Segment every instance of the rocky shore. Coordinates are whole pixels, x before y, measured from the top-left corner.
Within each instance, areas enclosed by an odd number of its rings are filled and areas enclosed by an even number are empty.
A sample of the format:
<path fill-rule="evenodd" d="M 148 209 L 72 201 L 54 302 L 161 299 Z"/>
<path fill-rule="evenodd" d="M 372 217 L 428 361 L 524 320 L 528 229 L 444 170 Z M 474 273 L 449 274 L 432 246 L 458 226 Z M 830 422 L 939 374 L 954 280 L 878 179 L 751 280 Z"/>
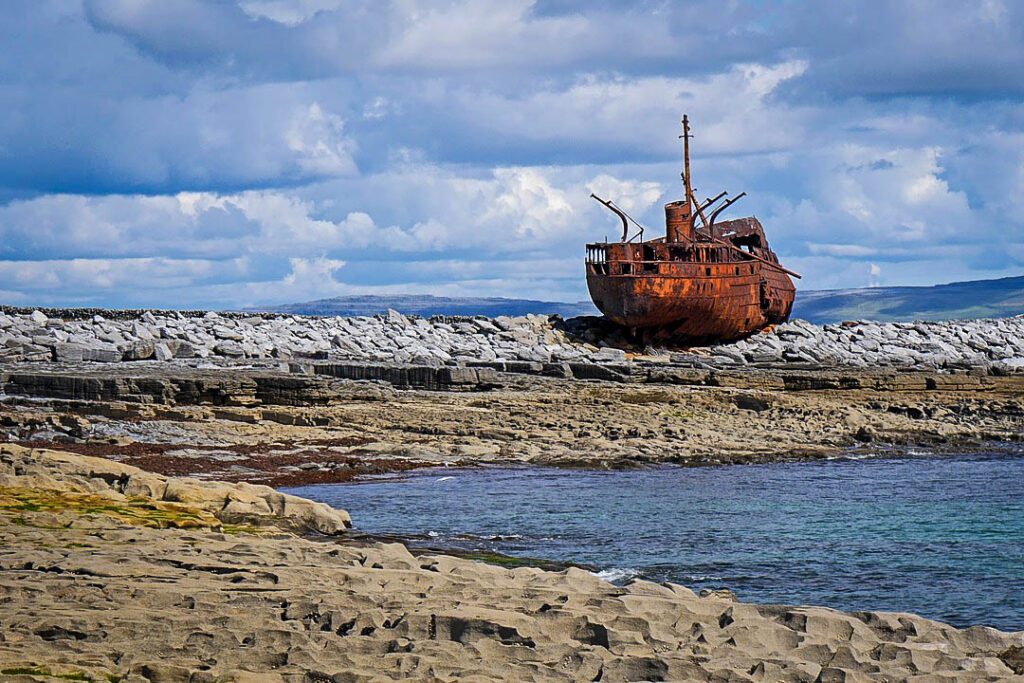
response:
<path fill-rule="evenodd" d="M 300 373 L 276 367 L 197 367 L 140 363 L 117 366 L 34 364 L 0 367 L 0 440 L 34 446 L 58 443 L 66 450 L 118 459 L 155 472 L 281 485 L 350 480 L 353 476 L 428 466 L 490 463 L 615 468 L 664 463 L 685 465 L 774 462 L 915 449 L 990 448 L 992 442 L 1017 442 L 1024 433 L 1024 375 L 993 376 L 969 372 L 706 370 L 657 364 L 602 365 L 607 378 L 590 380 L 491 370 L 452 375 L 432 389 L 410 388 L 409 382 L 439 369 L 396 366 L 303 365 Z M 394 381 L 337 378 L 337 368 L 369 370 Z"/>
<path fill-rule="evenodd" d="M 420 365 L 457 365 L 517 362 L 606 364 L 624 362 L 630 352 L 666 357 L 668 350 L 635 348 L 624 334 L 595 318 L 576 318 L 568 321 L 540 316 L 482 318 L 409 318 L 394 311 L 375 317 L 331 318 L 186 312 L 148 312 L 0 309 L 0 362 L 50 361 L 69 362 L 173 361 L 177 359 L 278 360 L 307 359 L 398 363 Z M 1024 316 L 1005 319 L 942 322 L 878 323 L 852 321 L 836 325 L 817 326 L 797 319 L 740 342 L 675 353 L 675 361 L 697 367 L 778 366 L 794 365 L 952 369 L 983 367 L 1004 373 L 1024 371 Z"/>
<path fill-rule="evenodd" d="M 303 318 L 267 315 L 71 311 L 0 312 L 0 406 L 0 438 L 25 443 L 64 441 L 80 452 L 124 459 L 167 474 L 193 474 L 276 485 L 345 480 L 355 475 L 439 464 L 492 462 L 618 468 L 653 463 L 699 464 L 757 462 L 842 456 L 858 449 L 971 448 L 991 442 L 1019 441 L 1024 430 L 1023 318 L 993 321 L 880 325 L 861 323 L 816 327 L 798 320 L 741 342 L 706 349 L 626 351 L 628 342 L 594 321 L 539 318 L 410 319 L 395 313 L 369 318 Z"/>
<path fill-rule="evenodd" d="M 271 487 L 351 480 L 362 475 L 448 465 L 518 464 L 595 468 L 758 463 L 928 450 L 1002 448 L 1024 435 L 1023 319 L 912 325 L 857 323 L 818 327 L 797 320 L 742 342 L 705 349 L 639 349 L 595 320 L 543 318 L 315 318 L 167 312 L 5 311 L 0 324 L 0 680 L 301 681 L 425 680 L 972 681 L 1008 680 L 1024 671 L 1022 636 L 978 628 L 962 630 L 905 614 L 847 614 L 819 608 L 745 605 L 726 593 L 697 596 L 683 587 L 636 582 L 621 589 L 577 568 L 559 572 L 495 567 L 439 555 L 417 557 L 402 545 L 355 542 L 346 513 L 281 494 Z"/>
<path fill-rule="evenodd" d="M 400 544 L 346 544 L 347 515 L 295 499 L 275 502 L 273 493 L 259 488 L 158 477 L 108 460 L 0 445 L 0 600 L 4 606 L 0 636 L 0 676 L 6 681 L 77 680 L 138 682 L 463 680 L 740 681 L 1011 681 L 1024 674 L 1024 633 L 1005 633 L 982 627 L 960 629 L 909 614 L 877 612 L 846 613 L 815 607 L 745 604 L 725 590 L 697 595 L 683 586 L 636 581 L 619 588 L 577 568 L 554 572 L 527 567 L 511 569 L 439 555 L 415 556 Z M 328 535 L 316 540 L 291 535 L 297 521 L 319 520 Z"/>

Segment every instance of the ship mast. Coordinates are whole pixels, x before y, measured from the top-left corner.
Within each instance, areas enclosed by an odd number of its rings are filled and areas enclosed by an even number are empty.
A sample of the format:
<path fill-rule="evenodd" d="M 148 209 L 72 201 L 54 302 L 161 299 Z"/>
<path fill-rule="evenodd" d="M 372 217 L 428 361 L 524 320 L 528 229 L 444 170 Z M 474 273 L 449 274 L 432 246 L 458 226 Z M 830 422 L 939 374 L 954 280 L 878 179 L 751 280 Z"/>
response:
<path fill-rule="evenodd" d="M 683 177 L 685 196 L 688 206 L 692 206 L 692 193 L 690 171 L 689 141 L 691 136 L 689 130 L 688 116 L 684 114 L 682 119 L 683 133 L 680 137 L 684 140 L 684 172 Z M 688 213 L 692 214 L 692 209 Z"/>
<path fill-rule="evenodd" d="M 683 131 L 683 135 L 678 136 L 684 140 L 684 171 L 683 178 L 687 204 L 689 208 L 688 213 L 692 216 L 694 212 L 699 216 L 705 228 L 709 227 L 700 204 L 693 195 L 693 190 L 691 184 L 689 141 L 692 136 L 690 133 L 688 117 L 685 113 L 682 119 Z"/>

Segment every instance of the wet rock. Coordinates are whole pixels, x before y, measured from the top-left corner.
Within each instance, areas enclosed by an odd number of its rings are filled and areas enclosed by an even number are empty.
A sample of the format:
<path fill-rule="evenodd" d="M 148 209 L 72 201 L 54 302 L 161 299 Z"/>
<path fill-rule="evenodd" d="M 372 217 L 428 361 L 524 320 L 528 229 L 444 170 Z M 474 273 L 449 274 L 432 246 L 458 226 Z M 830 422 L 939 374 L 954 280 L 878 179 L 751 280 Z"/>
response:
<path fill-rule="evenodd" d="M 737 394 L 734 400 L 736 407 L 742 410 L 747 410 L 755 412 L 762 412 L 771 409 L 771 403 L 767 398 L 751 394 Z"/>
<path fill-rule="evenodd" d="M 854 435 L 854 439 L 863 443 L 869 443 L 874 440 L 875 436 L 873 430 L 866 426 L 860 426 Z"/>

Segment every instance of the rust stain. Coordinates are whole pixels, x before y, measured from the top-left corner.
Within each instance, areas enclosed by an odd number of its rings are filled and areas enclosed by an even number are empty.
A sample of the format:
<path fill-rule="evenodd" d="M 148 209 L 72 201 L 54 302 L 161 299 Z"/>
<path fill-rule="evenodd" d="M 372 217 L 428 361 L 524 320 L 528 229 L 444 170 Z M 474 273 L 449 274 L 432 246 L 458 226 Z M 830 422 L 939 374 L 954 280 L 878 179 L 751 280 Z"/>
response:
<path fill-rule="evenodd" d="M 660 339 L 691 343 L 710 343 L 738 339 L 789 319 L 796 291 L 791 276 L 801 276 L 783 267 L 770 247 L 761 224 L 754 216 L 716 223 L 719 214 L 746 194 L 742 193 L 722 204 L 707 217 L 705 211 L 724 197 L 725 192 L 700 204 L 692 192 L 689 175 L 689 121 L 684 115 L 684 187 L 688 198 L 666 204 L 666 236 L 643 241 L 643 228 L 610 201 L 594 197 L 620 217 L 624 230 L 621 241 L 586 244 L 586 271 L 588 288 L 595 304 L 607 318 L 646 339 Z M 641 230 L 630 239 L 627 219 Z"/>

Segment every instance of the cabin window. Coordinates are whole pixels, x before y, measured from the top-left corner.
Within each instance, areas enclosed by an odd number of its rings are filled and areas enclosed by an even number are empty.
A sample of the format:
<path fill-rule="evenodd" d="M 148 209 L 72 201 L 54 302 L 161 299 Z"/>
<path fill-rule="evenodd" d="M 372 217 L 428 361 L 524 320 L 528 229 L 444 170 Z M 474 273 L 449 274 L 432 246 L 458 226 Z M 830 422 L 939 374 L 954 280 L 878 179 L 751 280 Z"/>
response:
<path fill-rule="evenodd" d="M 740 269 L 737 265 L 737 267 L 735 267 L 735 274 L 738 275 L 740 274 Z"/>
<path fill-rule="evenodd" d="M 704 270 L 706 270 L 706 276 L 711 276 L 712 269 L 709 267 L 708 267 Z"/>
<path fill-rule="evenodd" d="M 645 244 L 642 248 L 643 258 L 643 271 L 646 273 L 659 273 L 659 265 L 657 261 L 657 254 L 654 246 Z"/>
<path fill-rule="evenodd" d="M 632 274 L 632 264 L 625 262 L 620 264 L 620 274 L 627 275 Z"/>

